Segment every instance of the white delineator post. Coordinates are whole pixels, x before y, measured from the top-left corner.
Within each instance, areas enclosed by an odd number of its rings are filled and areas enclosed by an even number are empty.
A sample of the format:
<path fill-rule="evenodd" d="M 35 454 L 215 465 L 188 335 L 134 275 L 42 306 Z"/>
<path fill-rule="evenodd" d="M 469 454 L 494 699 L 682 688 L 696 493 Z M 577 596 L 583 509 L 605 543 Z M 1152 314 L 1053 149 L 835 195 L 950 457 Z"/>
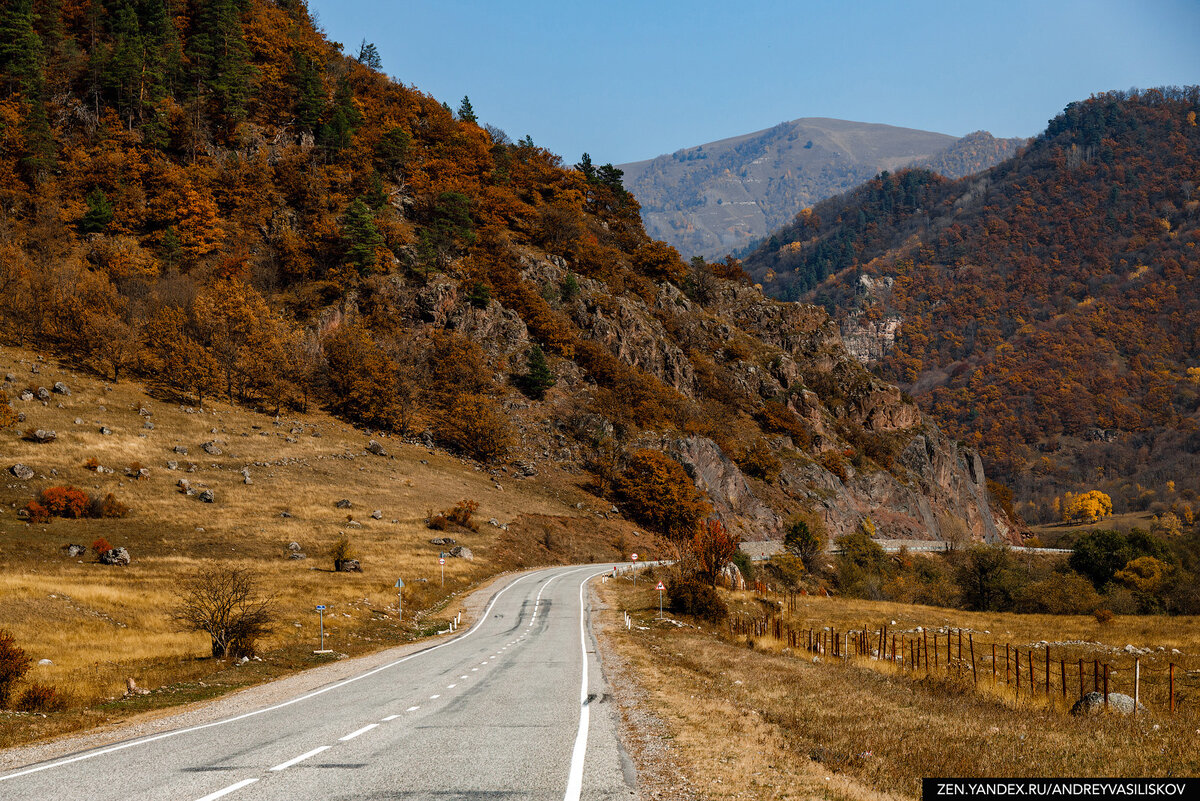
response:
<path fill-rule="evenodd" d="M 663 596 L 662 594 L 665 589 L 663 582 L 659 581 L 657 585 L 657 589 L 659 593 L 659 619 L 663 619 Z"/>
<path fill-rule="evenodd" d="M 320 648 L 322 652 L 324 649 L 323 614 L 326 608 L 326 605 L 317 605 L 316 608 L 320 617 Z"/>
<path fill-rule="evenodd" d="M 439 557 L 439 562 L 441 573 L 441 586 L 444 587 L 444 573 L 445 557 Z"/>
<path fill-rule="evenodd" d="M 636 589 L 636 564 L 638 557 L 637 553 L 632 553 L 631 556 L 633 579 L 634 586 Z"/>

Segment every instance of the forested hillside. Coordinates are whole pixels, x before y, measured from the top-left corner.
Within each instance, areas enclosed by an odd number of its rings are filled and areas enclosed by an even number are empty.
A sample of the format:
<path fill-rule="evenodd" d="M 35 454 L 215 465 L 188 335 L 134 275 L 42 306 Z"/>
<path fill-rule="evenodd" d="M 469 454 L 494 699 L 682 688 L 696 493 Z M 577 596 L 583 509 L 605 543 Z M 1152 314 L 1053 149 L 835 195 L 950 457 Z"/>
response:
<path fill-rule="evenodd" d="M 1008 525 L 992 516 L 978 458 L 951 445 L 890 387 L 849 359 L 824 312 L 765 301 L 735 264 L 684 263 L 672 247 L 646 237 L 635 202 L 610 164 L 564 166 L 556 155 L 477 121 L 467 98 L 450 107 L 382 75 L 377 49 L 364 41 L 352 58 L 321 36 L 301 0 L 14 0 L 0 11 L 0 324 L 4 338 L 57 352 L 116 381 L 135 374 L 153 381 L 167 397 L 198 405 L 215 395 L 269 411 L 320 403 L 359 425 L 415 436 L 479 460 L 533 474 L 538 459 L 589 465 L 589 481 L 638 519 L 683 537 L 710 511 L 749 537 L 772 536 L 789 514 L 812 514 L 841 532 L 872 516 L 903 536 L 939 536 L 943 519 L 965 520 L 976 537 L 1009 538 Z"/>
<path fill-rule="evenodd" d="M 894 348 L 878 363 L 880 374 L 906 387 L 957 436 L 979 447 L 1026 501 L 1029 517 L 1052 519 L 1061 492 L 1102 485 L 1111 491 L 1118 510 L 1189 511 L 1200 488 L 1200 326 L 1200 198 L 1195 191 L 1200 177 L 1200 89 L 1192 88 L 1106 93 L 1068 106 L 1022 154 L 976 177 L 952 182 L 920 169 L 881 175 L 859 189 L 811 208 L 769 239 L 745 263 L 775 297 L 816 300 L 860 326 L 894 316 L 902 320 Z"/>

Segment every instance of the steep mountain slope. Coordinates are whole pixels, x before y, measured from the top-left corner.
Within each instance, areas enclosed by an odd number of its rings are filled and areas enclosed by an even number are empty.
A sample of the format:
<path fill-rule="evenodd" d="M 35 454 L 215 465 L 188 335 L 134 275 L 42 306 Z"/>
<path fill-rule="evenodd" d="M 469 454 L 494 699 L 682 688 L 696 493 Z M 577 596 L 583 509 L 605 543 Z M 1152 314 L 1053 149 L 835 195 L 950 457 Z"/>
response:
<path fill-rule="evenodd" d="M 805 118 L 779 124 L 769 129 L 685 149 L 649 160 L 622 165 L 626 185 L 639 201 L 648 233 L 678 248 L 685 256 L 700 255 L 712 258 L 739 251 L 789 221 L 801 209 L 864 182 L 882 170 L 892 170 L 915 162 L 927 164 L 953 178 L 982 170 L 1013 154 L 1023 140 L 998 140 L 981 131 L 958 140 L 947 135 L 891 126 L 821 118 Z"/>
<path fill-rule="evenodd" d="M 896 389 L 870 376 L 845 350 L 824 312 L 764 300 L 734 265 L 685 265 L 674 249 L 645 235 L 637 205 L 609 165 L 571 170 L 528 138 L 515 144 L 495 128 L 480 128 L 466 103 L 456 116 L 431 97 L 390 81 L 373 67 L 370 48 L 350 59 L 314 31 L 303 3 L 218 0 L 178 7 L 163 0 L 141 0 L 98 19 L 71 3 L 36 17 L 10 5 L 0 23 L 17 44 L 3 53 L 0 263 L 0 321 L 4 337 L 56 350 L 115 379 L 132 371 L 154 377 L 166 395 L 199 404 L 215 395 L 269 411 L 321 401 L 343 418 L 534 475 L 539 459 L 589 467 L 587 481 L 640 521 L 685 538 L 708 509 L 749 538 L 777 535 L 784 517 L 802 511 L 823 517 L 836 534 L 872 516 L 884 535 L 937 537 L 947 518 L 967 520 L 975 536 L 1003 540 L 1013 533 L 990 509 L 979 459 L 944 438 Z"/>
<path fill-rule="evenodd" d="M 1200 170 L 1200 90 L 1189 88 L 1100 95 L 1068 106 L 1022 154 L 982 174 L 953 183 L 923 170 L 881 175 L 852 193 L 822 203 L 765 241 L 745 265 L 777 297 L 819 300 L 841 318 L 865 357 L 877 357 L 880 374 L 901 383 L 958 436 L 979 447 L 1015 486 L 1030 516 L 1049 520 L 1059 493 L 1101 484 L 1112 492 L 1117 508 L 1187 511 L 1194 503 L 1200 462 L 1200 339 L 1200 293 L 1200 200 L 1195 193 Z"/>

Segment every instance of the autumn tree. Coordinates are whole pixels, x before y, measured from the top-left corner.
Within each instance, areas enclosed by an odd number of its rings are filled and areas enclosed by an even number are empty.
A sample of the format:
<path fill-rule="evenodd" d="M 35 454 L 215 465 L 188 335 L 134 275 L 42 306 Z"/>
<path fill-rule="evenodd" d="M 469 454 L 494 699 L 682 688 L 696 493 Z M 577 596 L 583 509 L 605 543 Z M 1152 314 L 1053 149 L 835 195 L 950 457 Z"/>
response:
<path fill-rule="evenodd" d="M 199 406 L 203 407 L 204 396 L 213 392 L 218 384 L 219 368 L 211 354 L 185 330 L 186 318 L 181 309 L 164 306 L 149 318 L 142 330 L 142 340 L 145 344 L 143 363 L 157 379 L 180 394 L 194 396 Z"/>
<path fill-rule="evenodd" d="M 438 417 L 434 430 L 437 439 L 453 449 L 485 463 L 500 463 L 506 458 L 516 441 L 512 426 L 502 408 L 493 399 L 477 394 L 463 394 L 456 397 Z"/>
<path fill-rule="evenodd" d="M 738 552 L 740 540 L 738 536 L 729 532 L 720 520 L 710 518 L 697 528 L 691 543 L 691 549 L 698 562 L 698 575 L 711 586 L 715 586 L 717 580 L 724 568 Z"/>
<path fill-rule="evenodd" d="M 374 341 L 366 329 L 357 325 L 342 325 L 322 343 L 327 366 L 326 373 L 334 399 L 334 407 L 347 417 L 371 426 L 402 431 L 407 428 L 411 411 L 405 401 L 411 397 L 399 376 L 397 367 L 382 347 Z"/>
<path fill-rule="evenodd" d="M 711 506 L 680 464 L 663 453 L 648 449 L 641 449 L 631 454 L 625 468 L 615 481 L 615 488 L 629 516 L 678 540 L 689 540 L 694 536 L 697 526 L 711 511 Z"/>
<path fill-rule="evenodd" d="M 817 567 L 816 561 L 822 554 L 826 545 L 827 535 L 823 522 L 814 516 L 796 518 L 790 522 L 785 530 L 784 543 L 785 549 L 802 560 L 806 568 L 811 572 Z"/>
<path fill-rule="evenodd" d="M 1112 515 L 1113 509 L 1111 497 L 1097 489 L 1076 496 L 1068 493 L 1062 506 L 1062 513 L 1064 522 L 1080 522 L 1093 523 Z"/>

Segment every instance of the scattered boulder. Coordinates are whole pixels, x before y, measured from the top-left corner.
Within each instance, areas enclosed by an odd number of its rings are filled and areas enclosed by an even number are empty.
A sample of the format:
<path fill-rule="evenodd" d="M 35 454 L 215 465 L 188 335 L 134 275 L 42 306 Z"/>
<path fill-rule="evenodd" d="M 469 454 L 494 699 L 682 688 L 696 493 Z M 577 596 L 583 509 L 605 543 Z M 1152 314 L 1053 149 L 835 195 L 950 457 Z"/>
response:
<path fill-rule="evenodd" d="M 78 557 L 86 554 L 87 550 L 85 546 L 77 544 L 69 544 L 63 547 L 63 550 L 66 556 L 72 558 Z"/>
<path fill-rule="evenodd" d="M 448 537 L 437 537 L 429 540 L 430 544 L 441 546 L 448 546 L 453 545 L 457 542 L 455 539 Z"/>
<path fill-rule="evenodd" d="M 177 445 L 173 449 L 174 453 L 181 455 L 188 455 L 188 450 L 185 446 Z"/>
<path fill-rule="evenodd" d="M 130 555 L 126 548 L 122 547 L 117 547 L 104 552 L 99 556 L 99 560 L 102 564 L 125 566 L 129 565 L 131 560 Z"/>
<path fill-rule="evenodd" d="M 1085 715 L 1098 714 L 1109 711 L 1125 715 L 1133 714 L 1135 707 L 1134 698 L 1120 693 L 1109 693 L 1107 708 L 1106 706 L 1103 693 L 1097 692 L 1089 692 L 1073 705 L 1070 711 L 1071 715 Z M 1144 711 L 1145 707 L 1141 704 L 1136 704 L 1137 711 Z"/>
<path fill-rule="evenodd" d="M 174 460 L 169 460 L 166 464 L 167 469 L 173 471 L 178 469 L 178 462 Z"/>
<path fill-rule="evenodd" d="M 143 428 L 147 430 L 152 430 L 155 428 L 155 424 L 148 420 L 143 423 Z"/>
<path fill-rule="evenodd" d="M 731 590 L 745 590 L 747 587 L 747 583 L 740 570 L 733 562 L 728 562 L 718 575 L 718 581 Z"/>
<path fill-rule="evenodd" d="M 54 441 L 57 436 L 55 430 L 36 429 L 26 437 L 37 443 L 46 443 Z"/>
<path fill-rule="evenodd" d="M 459 545 L 451 549 L 449 553 L 451 557 L 467 559 L 468 561 L 473 560 L 473 553 L 468 547 Z"/>
<path fill-rule="evenodd" d="M 424 446 L 428 448 L 434 448 L 434 440 L 432 430 L 426 430 L 421 433 L 420 438 Z"/>
<path fill-rule="evenodd" d="M 213 491 L 210 489 L 206 489 L 200 493 L 199 498 L 202 502 L 207 503 L 215 503 L 215 497 Z"/>
<path fill-rule="evenodd" d="M 210 455 L 221 455 L 223 452 L 214 439 L 214 441 L 207 442 L 203 446 L 203 450 Z"/>
<path fill-rule="evenodd" d="M 18 396 L 19 400 L 26 402 L 32 401 L 34 398 L 34 394 L 31 390 L 25 389 L 20 392 Z"/>
<path fill-rule="evenodd" d="M 28 510 L 23 508 L 17 510 L 17 515 L 18 519 L 29 519 L 30 516 Z"/>
<path fill-rule="evenodd" d="M 340 560 L 335 560 L 335 572 L 362 572 L 360 561 L 356 559 L 342 559 Z"/>
<path fill-rule="evenodd" d="M 81 418 L 77 417 L 73 421 L 75 425 L 83 425 L 85 421 Z"/>
<path fill-rule="evenodd" d="M 112 431 L 106 426 L 101 426 L 98 432 L 102 435 L 111 435 Z"/>
<path fill-rule="evenodd" d="M 38 665 L 42 666 L 46 666 L 53 665 L 53 661 L 47 658 L 43 658 L 38 661 Z"/>
<path fill-rule="evenodd" d="M 367 447 L 368 451 L 373 454 L 383 456 L 389 455 L 382 445 L 378 441 L 371 439 Z"/>
<path fill-rule="evenodd" d="M 180 490 L 185 493 L 187 493 L 191 490 L 190 481 L 186 478 L 182 478 L 177 481 L 177 485 Z"/>
<path fill-rule="evenodd" d="M 49 390 L 44 387 L 38 387 L 35 394 L 38 400 L 45 401 L 49 401 L 51 394 Z"/>
<path fill-rule="evenodd" d="M 10 473 L 19 480 L 26 481 L 32 479 L 35 474 L 33 469 L 23 464 L 18 463 L 10 467 Z"/>
<path fill-rule="evenodd" d="M 54 393 L 61 394 L 65 396 L 69 396 L 72 394 L 68 387 L 61 381 L 54 383 L 52 390 Z"/>
<path fill-rule="evenodd" d="M 515 470 L 521 475 L 527 477 L 532 477 L 537 475 L 537 471 L 533 464 L 528 462 L 515 462 Z"/>
<path fill-rule="evenodd" d="M 284 511 L 280 513 L 280 517 L 283 518 L 292 518 L 293 516 L 290 512 L 286 511 Z"/>
<path fill-rule="evenodd" d="M 302 550 L 302 546 L 297 542 L 292 541 L 288 545 L 288 550 L 294 552 L 299 552 Z"/>
<path fill-rule="evenodd" d="M 348 509 L 352 507 L 351 501 L 347 499 L 342 499 L 336 502 L 335 507 L 339 509 Z"/>
<path fill-rule="evenodd" d="M 11 384 L 15 382 L 16 378 L 15 374 L 11 373 L 6 373 L 4 381 Z"/>
<path fill-rule="evenodd" d="M 377 509 L 371 513 L 371 517 L 376 520 L 379 520 L 383 518 L 382 511 Z"/>
<path fill-rule="evenodd" d="M 306 559 L 306 554 L 301 551 L 293 551 L 295 552 L 290 552 L 288 558 L 293 560 Z"/>

